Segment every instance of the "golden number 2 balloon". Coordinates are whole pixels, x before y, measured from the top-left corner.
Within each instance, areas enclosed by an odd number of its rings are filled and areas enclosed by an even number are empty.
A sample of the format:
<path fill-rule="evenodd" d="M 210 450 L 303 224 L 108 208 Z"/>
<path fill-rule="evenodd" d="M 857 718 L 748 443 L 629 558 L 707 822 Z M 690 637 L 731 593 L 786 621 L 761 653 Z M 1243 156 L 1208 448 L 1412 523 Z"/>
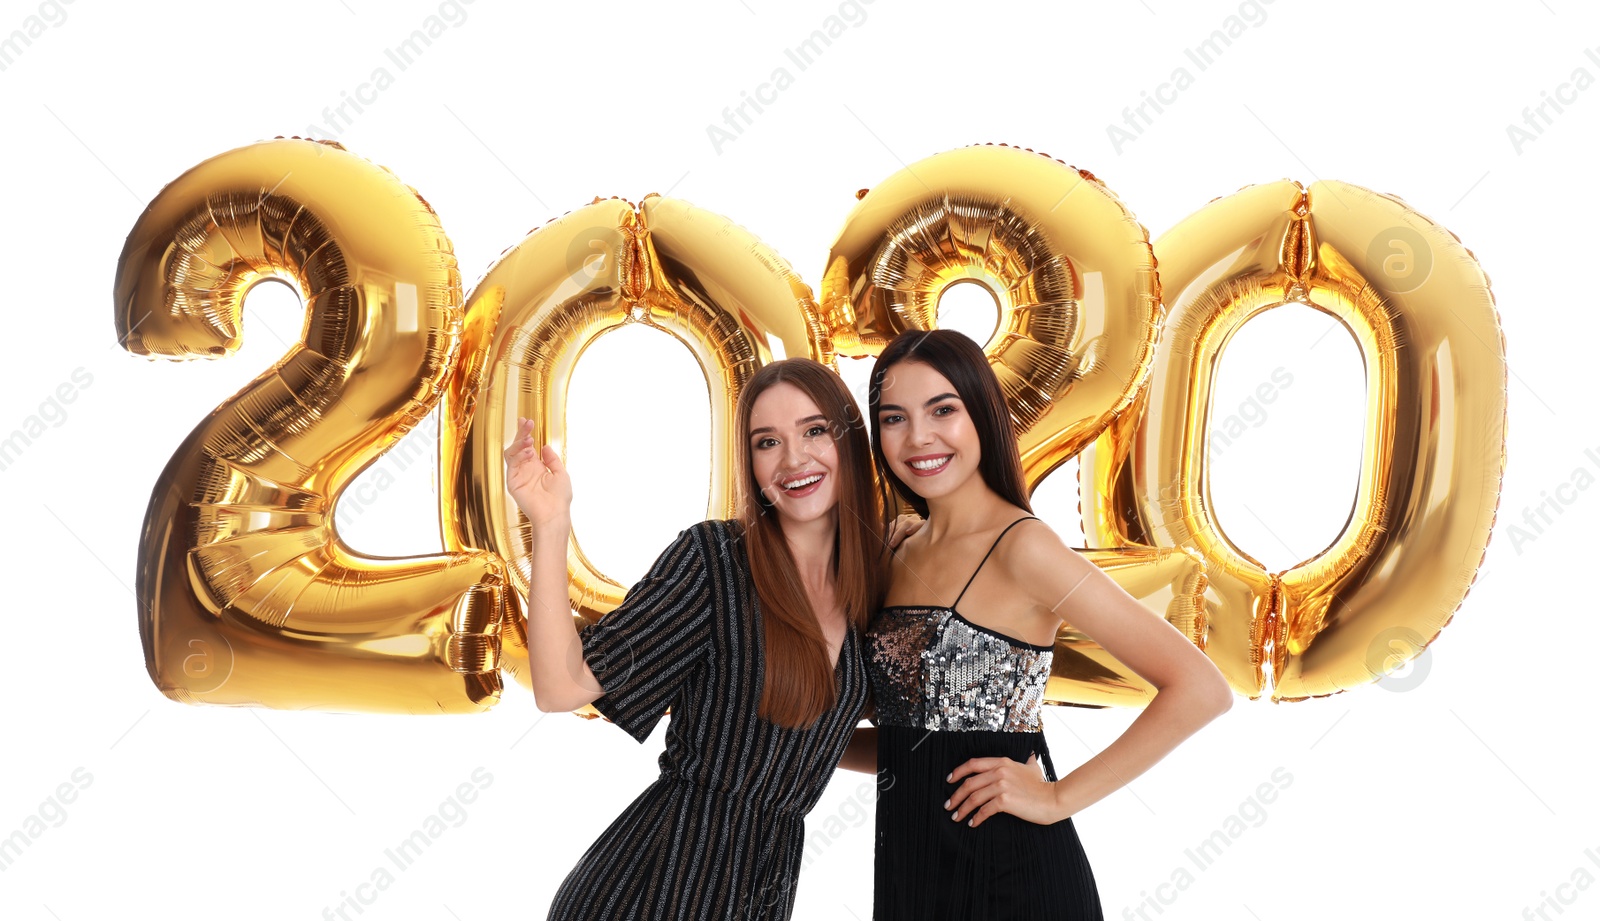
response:
<path fill-rule="evenodd" d="M 1128 409 L 1145 385 L 1161 326 L 1161 288 L 1147 232 L 1111 191 L 1092 175 L 1030 150 L 987 144 L 944 152 L 907 166 L 861 196 L 829 253 L 820 306 L 842 354 L 877 355 L 892 337 L 906 330 L 936 328 L 939 299 L 953 284 L 980 283 L 991 292 L 998 306 L 998 325 L 984 348 L 1014 417 L 1025 474 L 1030 491 Z M 1204 647 L 1204 565 L 1192 551 L 1144 547 L 1085 551 L 1085 556 L 1196 644 Z M 1046 699 L 1051 702 L 1090 706 L 1141 705 L 1157 690 L 1068 622 L 1059 632 Z"/>
<path fill-rule="evenodd" d="M 1503 341 L 1488 281 L 1470 252 L 1449 232 L 1394 198 L 1341 182 L 1317 182 L 1308 189 L 1288 180 L 1249 188 L 1207 205 L 1155 242 L 1170 310 L 1150 384 L 1139 411 L 1115 422 L 1085 455 L 1080 482 L 1094 504 L 1083 509 L 1085 534 L 1102 543 L 1192 548 L 1204 555 L 1209 573 L 1207 652 L 1235 689 L 1254 698 L 1265 692 L 1269 666 L 1274 700 L 1326 695 L 1370 683 L 1432 642 L 1464 598 L 1485 553 L 1497 507 L 1505 457 L 1506 367 Z M 1207 498 L 1206 437 L 1214 372 L 1230 338 L 1254 315 L 1292 301 L 1338 317 L 1360 345 L 1365 365 L 1367 404 L 1361 471 L 1350 519 L 1329 547 L 1283 572 L 1272 574 L 1224 535 Z M 1272 456 L 1291 463 L 1296 454 L 1323 446 L 1283 445 Z M 1409 647 L 1410 656 L 1395 657 L 1395 641 Z"/>
<path fill-rule="evenodd" d="M 1147 232 L 1109 189 L 1092 175 L 1031 151 L 987 144 L 948 151 L 909 165 L 866 193 L 851 212 L 830 251 L 822 285 L 821 309 L 842 355 L 876 355 L 900 331 L 936 328 L 939 297 L 955 283 L 980 282 L 995 296 L 1000 320 L 986 350 L 1016 419 L 1021 457 L 1030 488 L 1089 443 L 1139 392 L 1148 373 L 1161 320 L 1160 287 Z"/>
<path fill-rule="evenodd" d="M 451 372 L 461 328 L 460 276 L 448 241 L 428 203 L 387 171 L 329 143 L 281 138 L 231 151 L 194 167 L 162 190 L 132 229 L 119 262 L 115 299 L 119 340 L 129 351 L 156 358 L 221 357 L 240 347 L 243 296 L 258 282 L 276 278 L 296 287 L 308 308 L 302 336 L 276 364 L 210 413 L 181 444 L 155 485 L 140 541 L 137 582 L 140 630 L 150 677 L 167 696 L 190 703 L 405 712 L 459 712 L 487 709 L 499 696 L 498 649 L 505 580 L 502 560 L 480 549 L 405 559 L 366 559 L 342 544 L 334 530 L 334 506 L 344 486 L 431 410 Z"/>

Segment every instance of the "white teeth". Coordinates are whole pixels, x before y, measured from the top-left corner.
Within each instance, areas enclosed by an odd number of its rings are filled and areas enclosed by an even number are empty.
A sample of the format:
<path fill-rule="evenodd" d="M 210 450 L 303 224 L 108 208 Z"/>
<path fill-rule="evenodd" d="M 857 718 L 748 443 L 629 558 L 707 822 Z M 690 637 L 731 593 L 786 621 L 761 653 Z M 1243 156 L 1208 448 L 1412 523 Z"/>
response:
<path fill-rule="evenodd" d="M 793 490 L 802 488 L 818 481 L 823 477 L 819 474 L 815 474 L 808 477 L 783 485 L 785 489 Z"/>
<path fill-rule="evenodd" d="M 943 458 L 932 460 L 914 461 L 910 462 L 910 466 L 922 470 L 931 470 L 944 466 L 951 458 L 947 456 Z"/>

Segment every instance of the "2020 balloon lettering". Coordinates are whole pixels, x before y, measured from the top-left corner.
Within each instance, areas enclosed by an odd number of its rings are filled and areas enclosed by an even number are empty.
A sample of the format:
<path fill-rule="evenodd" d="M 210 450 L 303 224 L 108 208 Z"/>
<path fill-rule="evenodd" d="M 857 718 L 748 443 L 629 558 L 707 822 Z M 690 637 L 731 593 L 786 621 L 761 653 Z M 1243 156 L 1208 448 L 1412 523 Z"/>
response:
<path fill-rule="evenodd" d="M 540 441 L 564 441 L 567 382 L 582 349 L 611 328 L 642 322 L 690 347 L 712 385 L 711 516 L 732 516 L 732 416 L 741 387 L 773 354 L 806 355 L 836 368 L 839 356 L 873 356 L 899 331 L 936 327 L 939 296 L 953 283 L 980 282 L 996 297 L 1000 320 L 985 349 L 1009 399 L 1030 489 L 1070 457 L 1080 457 L 1080 506 L 1090 559 L 1204 650 L 1240 694 L 1290 701 L 1356 689 L 1398 666 L 1397 635 L 1418 655 L 1454 615 L 1481 564 L 1497 507 L 1505 458 L 1506 352 L 1488 280 L 1460 240 L 1395 198 L 1341 182 L 1259 184 L 1211 202 L 1155 241 L 1095 176 L 1029 150 L 992 144 L 947 151 L 906 167 L 860 197 L 830 250 L 817 297 L 785 261 L 734 222 L 675 199 L 597 200 L 535 230 L 504 254 L 464 300 L 452 245 L 427 201 L 388 171 L 331 142 L 278 138 L 226 152 L 192 168 L 160 191 L 131 230 L 117 268 L 115 303 L 118 340 L 134 354 L 175 359 L 227 356 L 240 346 L 243 297 L 256 282 L 277 278 L 299 289 L 308 310 L 302 337 L 276 363 L 200 421 L 158 478 L 142 527 L 136 588 L 146 668 L 161 692 L 184 703 L 420 713 L 482 711 L 498 701 L 506 673 L 527 686 L 525 606 L 530 534 L 504 487 L 500 452 L 521 415 L 536 420 Z M 1289 302 L 1335 315 L 1358 341 L 1365 361 L 1368 409 L 1356 501 L 1344 530 L 1321 554 L 1273 573 L 1224 536 L 1207 501 L 1205 435 L 1214 370 L 1231 336 L 1253 316 Z M 441 526 L 447 553 L 398 559 L 365 557 L 340 542 L 331 514 L 342 489 L 436 407 L 440 413 Z M 1143 706 L 1155 690 L 1068 623 L 1059 632 L 1048 700 L 1082 706 Z M 570 596 L 578 620 L 604 616 L 626 591 L 592 566 L 575 535 L 569 548 Z M 1291 463 L 1304 445 L 1283 445 L 1262 463 Z"/>

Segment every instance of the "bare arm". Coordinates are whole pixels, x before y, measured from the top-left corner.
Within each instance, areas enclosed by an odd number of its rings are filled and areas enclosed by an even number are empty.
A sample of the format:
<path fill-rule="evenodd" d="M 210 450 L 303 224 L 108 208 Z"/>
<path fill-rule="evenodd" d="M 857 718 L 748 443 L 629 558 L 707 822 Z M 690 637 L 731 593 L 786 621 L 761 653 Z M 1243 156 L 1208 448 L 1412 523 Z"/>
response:
<path fill-rule="evenodd" d="M 1015 584 L 1033 587 L 1033 598 L 1054 612 L 1071 614 L 1071 623 L 1157 689 L 1157 695 L 1117 740 L 1054 785 L 1058 818 L 1068 817 L 1111 794 L 1151 768 L 1201 728 L 1232 707 L 1233 693 L 1218 669 L 1188 638 L 1121 588 L 1111 577 L 1065 544 L 1048 527 L 1038 523 L 1006 555 L 1006 567 Z"/>
<path fill-rule="evenodd" d="M 528 602 L 528 648 L 530 676 L 537 707 L 544 712 L 572 711 L 599 698 L 604 690 L 583 657 L 582 647 L 569 604 L 566 553 L 570 524 L 560 523 L 535 529 L 533 540 L 531 585 Z"/>
<path fill-rule="evenodd" d="M 877 773 L 877 728 L 870 726 L 857 726 L 838 765 L 839 769 L 871 774 Z"/>
<path fill-rule="evenodd" d="M 876 774 L 878 769 L 877 758 L 877 735 L 875 702 L 869 700 L 862 714 L 862 718 L 874 723 L 870 726 L 857 726 L 838 765 L 839 769 L 849 770 L 863 773 Z"/>
<path fill-rule="evenodd" d="M 1026 540 L 1018 540 L 1001 564 L 1012 583 L 1023 586 L 1055 625 L 1068 612 L 1073 625 L 1158 689 L 1156 696 L 1119 738 L 1080 767 L 1054 783 L 1041 778 L 1036 766 L 1001 757 L 968 759 L 949 778 L 960 785 L 945 804 L 954 819 L 975 826 L 1001 810 L 1035 823 L 1048 824 L 1073 816 L 1146 772 L 1195 732 L 1232 706 L 1232 692 L 1217 668 L 1193 644 L 1166 621 L 1150 611 L 1040 522 L 1027 527 Z"/>
<path fill-rule="evenodd" d="M 572 711 L 599 698 L 604 690 L 586 663 L 569 604 L 566 552 L 570 531 L 571 480 L 555 449 L 547 445 L 541 450 L 534 446 L 531 420 L 521 420 L 516 438 L 505 451 L 507 488 L 532 525 L 531 585 L 527 606 L 529 673 L 537 707 L 543 712 Z"/>

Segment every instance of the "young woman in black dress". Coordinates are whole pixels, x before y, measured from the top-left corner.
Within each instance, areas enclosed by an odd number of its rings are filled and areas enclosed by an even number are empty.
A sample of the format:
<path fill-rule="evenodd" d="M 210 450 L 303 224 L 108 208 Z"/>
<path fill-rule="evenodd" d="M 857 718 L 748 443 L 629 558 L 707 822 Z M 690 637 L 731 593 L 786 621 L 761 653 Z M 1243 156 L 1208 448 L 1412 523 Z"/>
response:
<path fill-rule="evenodd" d="M 882 596 L 888 554 L 865 428 L 849 392 L 835 373 L 808 358 L 769 363 L 754 375 L 738 403 L 740 516 L 701 522 L 683 530 L 617 608 L 580 632 L 572 629 L 566 565 L 572 486 L 553 447 L 536 448 L 526 419 L 506 452 L 508 489 L 531 524 L 533 548 L 528 623 L 531 678 L 538 708 L 547 712 L 574 710 L 588 703 L 643 743 L 668 707 L 672 709 L 658 778 L 599 836 L 552 899 L 550 919 L 787 919 L 791 915 L 802 854 L 805 816 L 816 803 L 852 734 L 869 689 L 858 638 Z M 648 457 L 641 478 L 671 473 L 671 456 Z"/>
<path fill-rule="evenodd" d="M 1011 419 L 997 380 L 979 345 L 957 331 L 905 332 L 884 348 L 870 377 L 869 400 L 873 453 L 883 479 L 928 522 L 897 549 L 886 602 L 865 635 L 877 728 L 858 730 L 842 767 L 884 773 L 877 805 L 873 919 L 1065 919 L 1097 921 L 1103 917 L 1092 872 L 1070 817 L 1147 771 L 1181 742 L 1231 706 L 1231 689 L 1203 653 L 1032 516 Z M 1160 691 L 1117 741 L 1058 781 L 1042 733 L 1041 711 L 1055 637 L 1065 618 Z"/>

